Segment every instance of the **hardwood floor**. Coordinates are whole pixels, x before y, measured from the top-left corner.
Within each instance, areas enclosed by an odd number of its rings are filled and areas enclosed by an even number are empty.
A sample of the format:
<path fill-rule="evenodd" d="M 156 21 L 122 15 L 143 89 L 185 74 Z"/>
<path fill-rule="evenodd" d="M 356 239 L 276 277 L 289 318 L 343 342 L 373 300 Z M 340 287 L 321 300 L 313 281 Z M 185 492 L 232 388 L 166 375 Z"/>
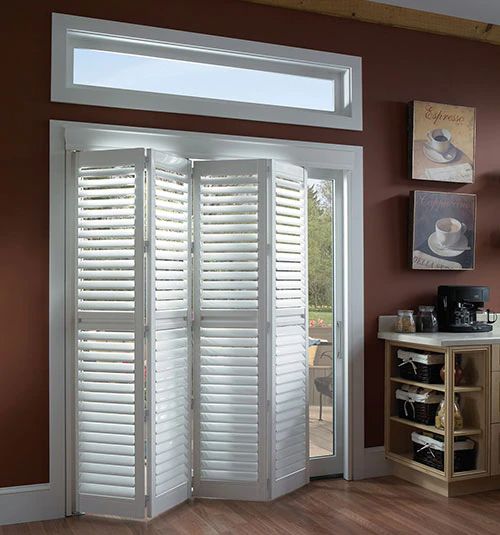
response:
<path fill-rule="evenodd" d="M 401 534 L 431 535 L 436 534 L 498 535 L 500 531 L 500 490 L 463 497 L 448 499 L 392 477 L 354 482 L 340 480 L 318 480 L 292 494 L 270 503 L 266 503 L 207 500 L 197 500 L 179 507 L 148 523 L 116 520 L 85 516 L 45 522 L 0 527 L 0 535 L 208 535 L 305 535 L 314 534 L 351 535 L 376 534 L 380 535 Z"/>

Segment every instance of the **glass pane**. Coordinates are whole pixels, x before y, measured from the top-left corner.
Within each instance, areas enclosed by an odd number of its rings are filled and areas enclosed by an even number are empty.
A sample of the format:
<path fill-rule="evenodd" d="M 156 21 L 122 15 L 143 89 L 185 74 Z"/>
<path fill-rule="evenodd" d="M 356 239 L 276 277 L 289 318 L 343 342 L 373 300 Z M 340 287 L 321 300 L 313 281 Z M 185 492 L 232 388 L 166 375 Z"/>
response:
<path fill-rule="evenodd" d="M 326 111 L 334 111 L 334 84 L 332 80 L 219 65 L 136 55 L 89 49 L 74 49 L 74 67 L 73 84 L 141 91 L 156 93 L 289 107 Z"/>
<path fill-rule="evenodd" d="M 334 400 L 335 370 L 334 365 L 333 268 L 333 217 L 334 195 L 333 182 L 329 180 L 310 180 L 308 182 L 308 284 L 309 306 L 309 412 L 310 456 L 315 457 L 334 455 L 335 451 L 334 436 Z"/>

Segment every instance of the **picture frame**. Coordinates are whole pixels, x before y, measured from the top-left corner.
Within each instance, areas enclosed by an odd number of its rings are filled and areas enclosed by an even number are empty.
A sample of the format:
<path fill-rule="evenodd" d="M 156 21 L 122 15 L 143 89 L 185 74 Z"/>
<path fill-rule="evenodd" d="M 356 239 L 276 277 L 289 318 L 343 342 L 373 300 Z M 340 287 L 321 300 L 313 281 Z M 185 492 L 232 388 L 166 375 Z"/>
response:
<path fill-rule="evenodd" d="M 411 192 L 410 201 L 410 265 L 413 270 L 475 270 L 476 223 L 477 213 L 477 195 L 473 194 L 424 191 L 417 190 Z"/>
<path fill-rule="evenodd" d="M 409 104 L 409 162 L 410 178 L 414 180 L 421 180 L 438 181 L 452 183 L 473 183 L 475 179 L 476 123 L 476 108 L 421 101 L 414 101 Z"/>

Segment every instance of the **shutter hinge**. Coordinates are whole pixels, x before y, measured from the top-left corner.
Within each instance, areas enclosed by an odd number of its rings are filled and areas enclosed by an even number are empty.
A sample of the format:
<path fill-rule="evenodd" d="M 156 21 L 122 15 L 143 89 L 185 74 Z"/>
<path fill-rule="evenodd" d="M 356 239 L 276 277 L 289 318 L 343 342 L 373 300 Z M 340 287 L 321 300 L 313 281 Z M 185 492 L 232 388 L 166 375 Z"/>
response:
<path fill-rule="evenodd" d="M 194 242 L 191 242 L 190 247 L 190 253 L 193 254 L 194 254 Z"/>
<path fill-rule="evenodd" d="M 144 421 L 147 421 L 149 418 L 149 413 L 150 413 L 149 409 L 145 409 L 144 412 Z"/>
<path fill-rule="evenodd" d="M 192 396 L 191 401 L 191 410 L 194 410 L 194 399 Z"/>
<path fill-rule="evenodd" d="M 148 505 L 150 501 L 150 497 L 149 495 L 145 495 L 145 503 L 146 507 Z"/>
<path fill-rule="evenodd" d="M 149 240 L 145 240 L 144 243 L 144 253 L 147 253 L 149 249 L 149 244 L 150 244 Z"/>

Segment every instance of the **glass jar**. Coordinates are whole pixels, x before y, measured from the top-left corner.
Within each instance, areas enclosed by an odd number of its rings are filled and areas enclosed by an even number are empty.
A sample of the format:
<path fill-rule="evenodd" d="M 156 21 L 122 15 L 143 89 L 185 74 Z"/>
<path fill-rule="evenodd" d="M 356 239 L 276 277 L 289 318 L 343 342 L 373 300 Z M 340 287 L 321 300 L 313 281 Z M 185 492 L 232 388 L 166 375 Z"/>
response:
<path fill-rule="evenodd" d="M 440 403 L 435 416 L 435 427 L 439 429 L 445 430 L 446 426 L 446 405 L 444 397 Z M 462 414 L 460 409 L 458 396 L 456 396 L 453 405 L 453 416 L 454 430 L 462 430 L 464 425 L 463 418 Z"/>
<path fill-rule="evenodd" d="M 401 333 L 416 333 L 416 325 L 414 317 L 414 310 L 398 310 L 398 315 L 395 324 L 395 331 Z"/>
<path fill-rule="evenodd" d="M 434 306 L 419 306 L 419 309 L 416 322 L 417 328 L 417 332 L 429 333 L 438 331 L 438 322 L 437 317 Z"/>

